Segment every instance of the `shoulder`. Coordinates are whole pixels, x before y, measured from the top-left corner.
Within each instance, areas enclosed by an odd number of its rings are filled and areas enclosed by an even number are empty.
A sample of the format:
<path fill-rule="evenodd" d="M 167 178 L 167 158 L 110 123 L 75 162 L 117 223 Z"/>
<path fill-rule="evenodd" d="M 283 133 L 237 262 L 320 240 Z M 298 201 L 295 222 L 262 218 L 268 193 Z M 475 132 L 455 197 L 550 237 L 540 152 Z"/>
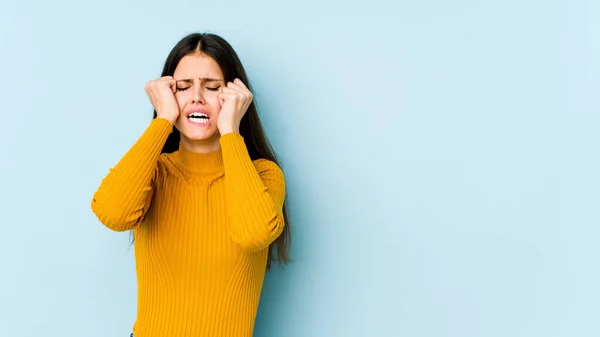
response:
<path fill-rule="evenodd" d="M 168 176 L 172 176 L 173 175 L 178 176 L 182 175 L 182 169 L 181 171 L 175 163 L 173 157 L 173 153 L 162 153 L 159 157 L 157 164 L 157 175 L 164 178 Z"/>
<path fill-rule="evenodd" d="M 158 165 L 160 168 L 164 168 L 173 164 L 172 155 L 171 153 L 161 153 L 159 156 L 158 161 Z"/>
<path fill-rule="evenodd" d="M 252 161 L 257 170 L 269 170 L 282 171 L 278 164 L 270 160 L 262 158 L 258 159 L 256 159 Z"/>
<path fill-rule="evenodd" d="M 262 159 L 257 159 L 252 161 L 258 173 L 262 176 L 267 175 L 273 178 L 280 178 L 282 181 L 284 178 L 284 174 L 282 170 L 278 164 L 270 160 L 265 159 L 261 158 Z"/>

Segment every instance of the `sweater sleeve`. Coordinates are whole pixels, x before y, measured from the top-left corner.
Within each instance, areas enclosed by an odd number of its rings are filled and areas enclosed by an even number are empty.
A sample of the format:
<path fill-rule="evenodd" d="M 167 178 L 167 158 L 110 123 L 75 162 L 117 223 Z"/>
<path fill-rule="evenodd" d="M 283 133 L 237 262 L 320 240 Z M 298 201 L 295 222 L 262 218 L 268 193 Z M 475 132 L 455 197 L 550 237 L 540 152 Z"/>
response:
<path fill-rule="evenodd" d="M 263 159 L 252 162 L 242 136 L 236 133 L 230 133 L 220 137 L 225 175 L 227 206 L 227 212 L 230 223 L 231 238 L 247 251 L 259 251 L 269 246 L 281 233 L 285 224 L 282 210 L 285 197 L 285 179 L 282 171 L 274 162 Z"/>
<path fill-rule="evenodd" d="M 120 160 L 115 167 L 111 168 L 94 194 L 91 203 L 91 208 L 99 220 L 107 227 L 116 231 L 124 231 L 132 229 L 141 222 L 150 205 L 153 194 L 153 188 L 160 154 L 168 136 L 172 131 L 172 125 L 167 119 L 155 118 L 137 141 Z"/>

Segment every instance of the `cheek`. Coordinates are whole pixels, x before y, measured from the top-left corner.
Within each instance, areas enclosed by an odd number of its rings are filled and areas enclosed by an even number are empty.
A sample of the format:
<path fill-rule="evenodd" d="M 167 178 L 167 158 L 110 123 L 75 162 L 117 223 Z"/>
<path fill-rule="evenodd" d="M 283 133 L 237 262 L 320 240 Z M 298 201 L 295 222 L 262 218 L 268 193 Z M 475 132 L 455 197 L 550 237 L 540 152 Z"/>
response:
<path fill-rule="evenodd" d="M 215 95 L 207 98 L 207 100 L 210 105 L 213 109 L 214 114 L 215 113 L 218 113 L 221 109 L 221 104 L 219 99 L 217 95 Z"/>
<path fill-rule="evenodd" d="M 180 110 L 184 108 L 187 98 L 186 97 L 186 93 L 184 92 L 177 92 L 175 95 L 176 100 L 180 109 Z"/>

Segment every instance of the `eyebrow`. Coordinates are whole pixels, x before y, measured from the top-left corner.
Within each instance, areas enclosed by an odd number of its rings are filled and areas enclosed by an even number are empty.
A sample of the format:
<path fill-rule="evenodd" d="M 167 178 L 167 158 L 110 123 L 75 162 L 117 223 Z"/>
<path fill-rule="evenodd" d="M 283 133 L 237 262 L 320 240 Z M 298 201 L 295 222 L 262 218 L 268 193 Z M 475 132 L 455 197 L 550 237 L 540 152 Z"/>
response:
<path fill-rule="evenodd" d="M 221 79 L 217 79 L 205 77 L 200 77 L 199 79 L 204 82 L 223 82 L 223 80 Z M 193 79 L 191 79 L 187 78 L 189 79 L 184 79 L 176 80 L 176 82 L 181 82 L 192 83 L 193 81 Z"/>

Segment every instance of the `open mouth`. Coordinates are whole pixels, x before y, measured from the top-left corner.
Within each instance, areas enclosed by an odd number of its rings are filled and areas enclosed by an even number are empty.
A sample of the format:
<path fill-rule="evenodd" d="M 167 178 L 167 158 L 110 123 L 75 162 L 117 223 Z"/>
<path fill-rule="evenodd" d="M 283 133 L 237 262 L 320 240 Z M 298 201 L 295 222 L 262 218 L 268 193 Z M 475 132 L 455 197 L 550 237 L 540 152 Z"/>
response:
<path fill-rule="evenodd" d="M 190 122 L 198 124 L 208 124 L 210 120 L 209 116 L 205 113 L 198 112 L 194 112 L 190 114 L 187 117 Z"/>

